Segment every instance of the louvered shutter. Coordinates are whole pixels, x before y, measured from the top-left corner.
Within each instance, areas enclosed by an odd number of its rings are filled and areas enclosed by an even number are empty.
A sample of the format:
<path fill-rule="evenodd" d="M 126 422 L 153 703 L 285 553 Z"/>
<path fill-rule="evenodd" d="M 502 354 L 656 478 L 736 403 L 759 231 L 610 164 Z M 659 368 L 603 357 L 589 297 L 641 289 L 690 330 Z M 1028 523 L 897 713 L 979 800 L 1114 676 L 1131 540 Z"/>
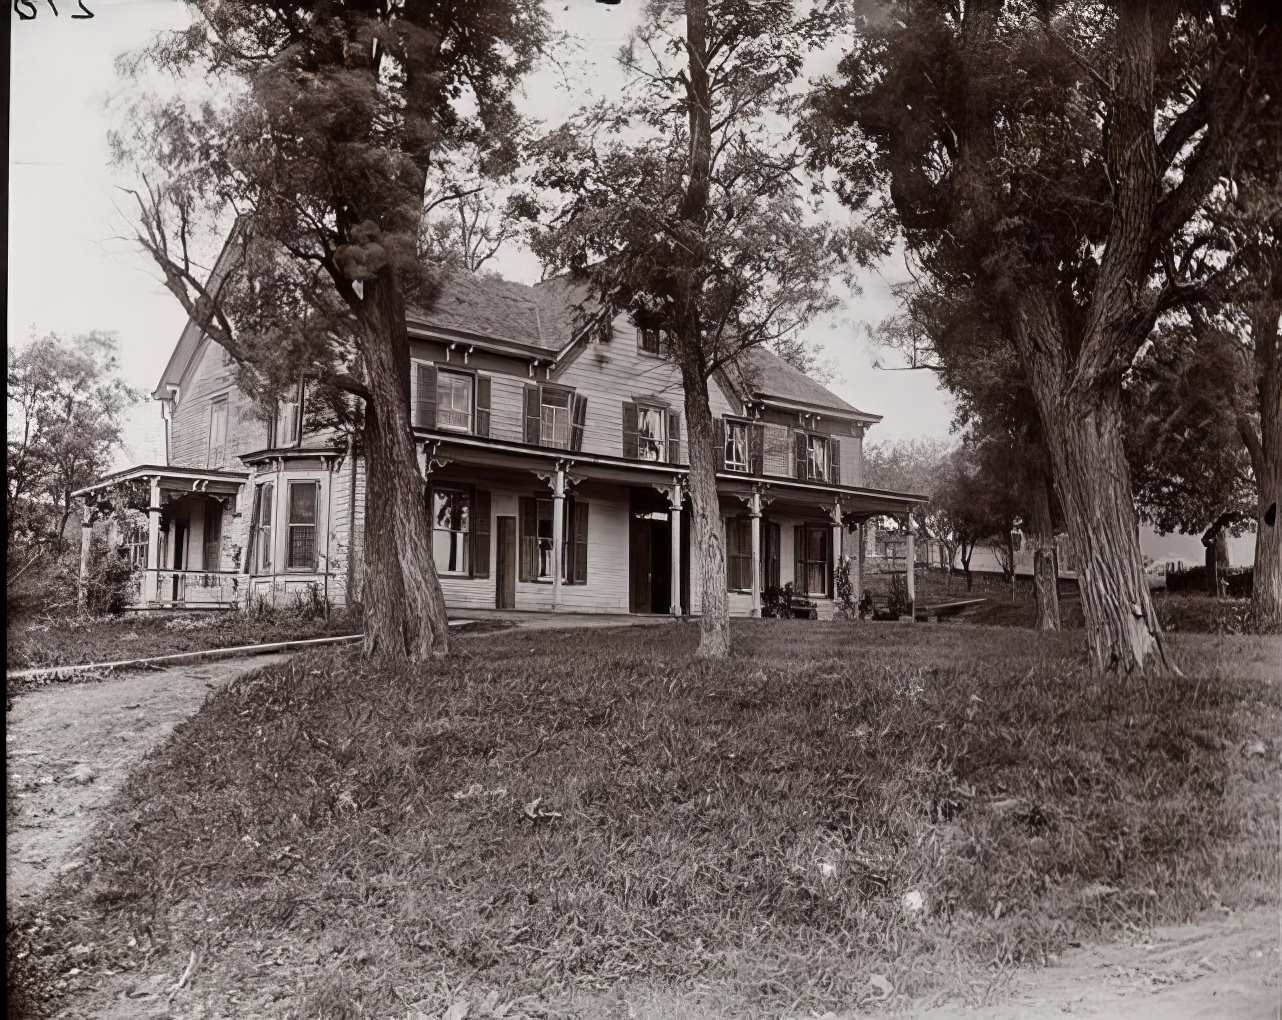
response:
<path fill-rule="evenodd" d="M 574 502 L 573 549 L 571 583 L 580 584 L 587 584 L 588 540 L 588 504 L 576 501 Z"/>
<path fill-rule="evenodd" d="M 804 548 L 805 530 L 803 525 L 798 524 L 793 527 L 794 561 L 794 576 L 793 583 L 795 593 L 804 596 L 807 590 L 807 583 L 805 573 L 805 552 Z"/>
<path fill-rule="evenodd" d="M 437 386 L 437 371 L 434 365 L 416 362 L 415 384 L 414 423 L 415 427 L 436 428 Z"/>
<path fill-rule="evenodd" d="M 520 548 L 519 579 L 523 581 L 535 581 L 537 574 L 537 509 L 536 500 L 532 497 L 519 497 L 520 519 L 519 544 Z"/>
<path fill-rule="evenodd" d="M 638 459 L 638 411 L 636 403 L 624 402 L 622 413 L 622 432 L 623 454 L 624 458 Z"/>
<path fill-rule="evenodd" d="M 586 397 L 575 394 L 572 399 L 571 451 L 582 451 L 583 436 L 586 418 L 586 408 L 587 402 Z"/>
<path fill-rule="evenodd" d="M 254 495 L 250 519 L 249 534 L 244 562 L 242 566 L 242 573 L 250 574 L 258 539 L 258 529 L 260 520 L 263 485 L 256 485 L 254 491 Z"/>
<path fill-rule="evenodd" d="M 477 578 L 488 578 L 490 574 L 491 520 L 491 493 L 487 490 L 475 490 L 473 499 L 471 515 L 472 563 L 472 577 Z"/>
<path fill-rule="evenodd" d="M 526 385 L 524 392 L 524 440 L 527 444 L 539 445 L 541 430 L 541 409 L 540 390 L 537 385 Z"/>
<path fill-rule="evenodd" d="M 676 412 L 669 411 L 667 413 L 668 421 L 668 463 L 678 463 L 680 459 L 681 415 Z"/>
<path fill-rule="evenodd" d="M 489 437 L 491 432 L 492 382 L 490 376 L 478 375 L 476 379 L 476 400 L 475 423 L 474 431 L 477 436 L 484 437 Z"/>
<path fill-rule="evenodd" d="M 749 470 L 752 475 L 760 476 L 764 474 L 764 426 L 760 424 L 751 424 L 749 428 Z"/>
<path fill-rule="evenodd" d="M 714 463 L 718 470 L 726 470 L 726 460 L 725 456 L 727 427 L 724 418 L 717 418 L 714 422 L 713 436 L 714 450 Z"/>
<path fill-rule="evenodd" d="M 829 456 L 830 476 L 829 480 L 834 484 L 841 484 L 840 453 L 840 441 L 836 438 L 829 438 Z"/>
<path fill-rule="evenodd" d="M 805 431 L 795 431 L 794 435 L 795 455 L 795 470 L 794 477 L 800 480 L 808 480 L 808 460 L 807 437 Z"/>

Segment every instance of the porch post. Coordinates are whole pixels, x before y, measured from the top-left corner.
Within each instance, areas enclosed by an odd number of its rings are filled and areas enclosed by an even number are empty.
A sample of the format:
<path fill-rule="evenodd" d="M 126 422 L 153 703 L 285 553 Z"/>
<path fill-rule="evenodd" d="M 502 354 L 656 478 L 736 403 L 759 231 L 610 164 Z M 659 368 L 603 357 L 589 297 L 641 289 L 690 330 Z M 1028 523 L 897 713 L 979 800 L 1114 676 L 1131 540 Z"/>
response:
<path fill-rule="evenodd" d="M 81 545 L 77 595 L 77 604 L 78 610 L 83 611 L 87 604 L 87 578 L 92 538 L 91 511 L 87 502 L 83 507 L 82 513 L 81 536 Z"/>
<path fill-rule="evenodd" d="M 849 567 L 851 574 L 852 591 L 857 603 L 863 596 L 863 585 L 862 581 L 864 552 L 864 520 L 852 525 L 853 543 L 853 553 L 850 558 Z"/>
<path fill-rule="evenodd" d="M 564 550 L 564 517 L 565 469 L 558 465 L 553 480 L 553 566 L 552 607 L 554 611 L 560 606 Z"/>
<path fill-rule="evenodd" d="M 915 539 L 913 519 L 910 513 L 906 515 L 907 525 L 907 594 L 909 606 L 909 622 L 915 622 Z"/>
<path fill-rule="evenodd" d="M 749 504 L 751 539 L 751 551 L 752 603 L 751 616 L 760 619 L 762 604 L 761 567 L 761 528 L 762 502 L 760 490 L 754 487 Z"/>
<path fill-rule="evenodd" d="M 148 507 L 148 551 L 142 593 L 144 606 L 159 599 L 160 542 L 160 507 L 161 495 L 160 480 L 158 476 L 151 478 Z"/>
<path fill-rule="evenodd" d="M 682 615 L 681 595 L 681 564 L 682 560 L 681 539 L 681 520 L 684 491 L 682 485 L 675 480 L 669 494 L 670 510 L 670 614 L 678 617 Z"/>
<path fill-rule="evenodd" d="M 833 591 L 829 594 L 835 604 L 837 598 L 836 583 L 836 576 L 838 571 L 849 569 L 841 563 L 844 550 L 843 531 L 840 500 L 835 500 L 830 513 L 831 528 L 830 535 L 831 555 L 833 567 Z"/>

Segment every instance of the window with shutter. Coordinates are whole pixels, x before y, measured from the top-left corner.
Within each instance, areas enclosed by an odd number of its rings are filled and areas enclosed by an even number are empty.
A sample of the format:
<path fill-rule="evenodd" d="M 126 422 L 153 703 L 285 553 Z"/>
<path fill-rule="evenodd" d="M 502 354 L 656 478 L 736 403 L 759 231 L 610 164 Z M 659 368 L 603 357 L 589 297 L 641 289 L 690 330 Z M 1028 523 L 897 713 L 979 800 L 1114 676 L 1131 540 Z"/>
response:
<path fill-rule="evenodd" d="M 213 501 L 206 502 L 202 559 L 202 569 L 212 571 L 220 569 L 222 539 L 223 535 L 223 517 L 224 513 L 222 505 Z"/>
<path fill-rule="evenodd" d="M 541 430 L 541 415 L 540 388 L 536 385 L 526 385 L 524 391 L 524 442 L 531 445 L 539 445 Z"/>
<path fill-rule="evenodd" d="M 829 450 L 829 473 L 828 480 L 834 484 L 841 484 L 840 455 L 840 441 L 836 438 L 829 438 L 828 442 Z"/>
<path fill-rule="evenodd" d="M 256 575 L 271 573 L 273 558 L 273 531 L 272 527 L 274 494 L 274 485 L 270 482 L 259 484 L 255 499 L 256 515 L 251 523 L 253 547 L 253 557 L 251 572 Z"/>
<path fill-rule="evenodd" d="M 797 431 L 793 433 L 794 439 L 794 477 L 803 481 L 809 479 L 808 466 L 808 453 L 807 434 L 803 431 Z"/>
<path fill-rule="evenodd" d="M 666 409 L 657 406 L 635 405 L 636 415 L 636 458 L 643 461 L 662 462 L 671 459 L 668 441 L 669 413 Z"/>
<path fill-rule="evenodd" d="M 666 458 L 669 463 L 680 463 L 681 415 L 670 410 L 667 414 L 667 454 Z"/>
<path fill-rule="evenodd" d="M 800 545 L 798 556 L 799 564 L 797 588 L 801 593 L 825 598 L 829 592 L 829 580 L 831 573 L 831 527 L 817 525 L 798 526 Z"/>
<path fill-rule="evenodd" d="M 540 420 L 539 445 L 550 448 L 567 449 L 571 448 L 571 413 L 572 391 L 566 389 L 543 386 L 540 390 Z"/>
<path fill-rule="evenodd" d="M 589 522 L 588 517 L 589 504 L 571 499 L 573 522 L 573 539 L 568 574 L 569 584 L 587 584 Z"/>
<path fill-rule="evenodd" d="M 638 408 L 636 404 L 631 402 L 624 402 L 622 406 L 622 426 L 623 454 L 625 458 L 638 459 Z"/>

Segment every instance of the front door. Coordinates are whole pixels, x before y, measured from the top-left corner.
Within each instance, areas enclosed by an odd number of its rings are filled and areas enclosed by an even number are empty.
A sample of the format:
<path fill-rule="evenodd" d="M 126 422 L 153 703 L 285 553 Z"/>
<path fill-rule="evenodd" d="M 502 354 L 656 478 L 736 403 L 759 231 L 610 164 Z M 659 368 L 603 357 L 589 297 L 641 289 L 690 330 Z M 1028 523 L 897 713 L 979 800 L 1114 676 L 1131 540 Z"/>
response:
<path fill-rule="evenodd" d="M 632 513 L 630 521 L 629 552 L 630 611 L 634 613 L 647 613 L 651 611 L 650 593 L 651 587 L 651 570 L 652 558 L 650 521 L 640 514 Z"/>
<path fill-rule="evenodd" d="M 517 577 L 517 537 L 516 518 L 512 516 L 497 516 L 497 525 L 496 607 L 500 609 L 514 609 Z"/>

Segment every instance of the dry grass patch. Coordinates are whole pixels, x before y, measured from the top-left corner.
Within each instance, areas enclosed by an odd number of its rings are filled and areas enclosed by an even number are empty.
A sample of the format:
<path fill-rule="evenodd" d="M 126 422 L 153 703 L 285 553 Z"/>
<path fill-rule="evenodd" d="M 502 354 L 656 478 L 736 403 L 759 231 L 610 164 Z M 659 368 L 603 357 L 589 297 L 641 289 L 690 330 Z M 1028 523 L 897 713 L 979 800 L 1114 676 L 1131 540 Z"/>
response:
<path fill-rule="evenodd" d="M 466 998 L 471 1015 L 601 1015 L 604 988 L 708 993 L 729 1016 L 869 1004 L 881 997 L 869 977 L 883 974 L 898 1001 L 949 987 L 958 972 L 1042 962 L 1069 943 L 1107 931 L 1186 917 L 1216 901 L 1237 908 L 1275 901 L 1277 884 L 1278 644 L 1252 638 L 1177 637 L 1185 679 L 1095 683 L 1081 671 L 1079 637 L 982 628 L 759 621 L 736 624 L 736 658 L 714 666 L 691 661 L 694 627 L 505 634 L 457 643 L 457 653 L 418 674 L 370 670 L 350 652 L 311 652 L 219 692 L 132 781 L 81 869 L 61 890 L 37 938 L 80 949 L 67 990 L 134 991 L 141 1011 L 197 961 L 175 1002 L 249 1015 L 302 1017 L 431 1016 Z"/>

